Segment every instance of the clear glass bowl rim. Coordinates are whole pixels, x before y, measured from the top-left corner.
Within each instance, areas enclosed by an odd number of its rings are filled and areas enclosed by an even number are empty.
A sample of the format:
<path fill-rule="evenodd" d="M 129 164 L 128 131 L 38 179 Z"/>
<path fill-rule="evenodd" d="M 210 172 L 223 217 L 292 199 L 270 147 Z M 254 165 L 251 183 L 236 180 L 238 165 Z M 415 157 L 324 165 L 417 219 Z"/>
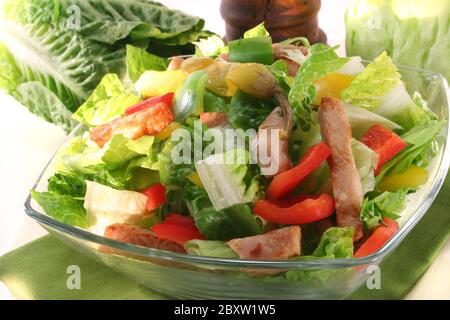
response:
<path fill-rule="evenodd" d="M 24 207 L 27 214 L 39 223 L 82 240 L 124 251 L 131 254 L 135 254 L 145 257 L 183 263 L 230 267 L 245 267 L 275 269 L 325 269 L 346 268 L 377 263 L 395 249 L 425 214 L 435 199 L 446 177 L 450 163 L 450 148 L 447 142 L 450 136 L 450 128 L 449 119 L 446 119 L 446 134 L 442 154 L 442 159 L 428 195 L 398 233 L 393 236 L 384 246 L 372 254 L 362 258 L 332 259 L 310 259 L 306 261 L 254 260 L 218 258 L 190 255 L 139 246 L 109 239 L 82 229 L 65 224 L 35 210 L 31 205 L 31 192 L 25 202 Z M 400 70 L 406 70 L 428 74 L 438 79 L 444 89 L 446 113 L 450 115 L 450 92 L 446 78 L 439 73 L 419 68 L 397 65 Z M 54 154 L 38 178 L 32 189 L 33 190 L 37 187 L 53 158 Z M 67 140 L 72 138 L 82 125 L 80 124 L 68 135 Z"/>

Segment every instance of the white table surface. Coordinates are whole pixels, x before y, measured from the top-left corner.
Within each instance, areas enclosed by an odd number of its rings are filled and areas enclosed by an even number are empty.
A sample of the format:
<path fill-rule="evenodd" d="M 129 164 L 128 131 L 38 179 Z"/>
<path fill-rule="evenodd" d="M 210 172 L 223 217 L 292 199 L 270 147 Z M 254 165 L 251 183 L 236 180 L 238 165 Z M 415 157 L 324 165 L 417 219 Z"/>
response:
<path fill-rule="evenodd" d="M 0 167 L 0 175 L 1 179 L 0 188 L 0 256 L 47 233 L 24 214 L 23 207 L 24 200 L 37 177 L 48 160 L 62 142 L 65 136 L 62 130 L 32 115 L 23 107 L 8 96 L 0 92 L 0 105 L 2 112 L 0 119 L 0 144 L 1 148 Z M 408 296 L 409 299 L 450 299 L 450 240 L 441 251 L 433 264 Z M 329 44 L 340 44 L 339 53 L 344 54 L 344 41 L 345 37 L 343 15 L 346 0 L 323 0 L 319 18 L 321 28 L 327 33 Z M 160 2 L 183 11 L 203 17 L 206 21 L 206 28 L 224 35 L 224 25 L 219 13 L 220 0 L 192 0 L 188 1 L 174 0 L 165 0 Z M 5 286 L 0 281 L 0 299 L 14 299 Z"/>

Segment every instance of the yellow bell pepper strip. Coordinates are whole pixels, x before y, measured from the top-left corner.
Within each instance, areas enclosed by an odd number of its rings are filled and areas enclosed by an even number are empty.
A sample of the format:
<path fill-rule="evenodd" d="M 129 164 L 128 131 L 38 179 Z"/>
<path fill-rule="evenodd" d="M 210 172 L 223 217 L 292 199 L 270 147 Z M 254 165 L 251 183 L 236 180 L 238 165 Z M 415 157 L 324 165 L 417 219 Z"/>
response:
<path fill-rule="evenodd" d="M 185 73 L 181 70 L 158 71 L 150 70 L 152 71 L 147 71 L 141 75 L 135 85 L 136 90 L 145 98 L 157 96 L 176 91 L 186 78 Z"/>
<path fill-rule="evenodd" d="M 174 101 L 173 106 L 173 110 L 176 121 L 180 122 L 184 120 L 192 114 L 199 115 L 203 110 L 204 97 L 205 87 L 208 77 L 206 71 L 202 70 L 198 70 L 189 75 L 187 79 L 183 83 L 176 92 Z"/>
<path fill-rule="evenodd" d="M 251 62 L 264 64 L 269 65 L 273 63 L 273 59 L 272 40 L 270 36 L 266 36 L 264 37 L 258 37 L 241 39 L 229 42 L 228 44 L 229 48 L 229 53 L 230 61 L 235 62 L 247 63 Z"/>
<path fill-rule="evenodd" d="M 169 125 L 162 131 L 158 134 L 155 136 L 157 137 L 161 140 L 163 141 L 168 139 L 169 138 L 170 138 L 174 131 L 180 128 L 181 128 L 181 124 L 177 122 L 173 122 Z"/>
<path fill-rule="evenodd" d="M 385 191 L 394 192 L 400 189 L 407 188 L 413 188 L 418 187 L 423 184 L 428 180 L 428 174 L 427 170 L 421 167 L 412 165 L 408 168 L 404 172 L 395 174 L 386 175 L 381 181 L 379 187 L 380 191 Z"/>
<path fill-rule="evenodd" d="M 340 99 L 340 94 L 343 90 L 347 88 L 354 79 L 353 76 L 337 73 L 331 73 L 321 78 L 312 82 L 316 90 L 316 94 L 312 103 L 316 105 L 320 105 L 322 97 L 326 96 Z"/>
<path fill-rule="evenodd" d="M 198 187 L 200 188 L 204 188 L 203 184 L 198 173 L 196 172 L 194 172 L 187 176 L 187 179 L 193 183 Z"/>

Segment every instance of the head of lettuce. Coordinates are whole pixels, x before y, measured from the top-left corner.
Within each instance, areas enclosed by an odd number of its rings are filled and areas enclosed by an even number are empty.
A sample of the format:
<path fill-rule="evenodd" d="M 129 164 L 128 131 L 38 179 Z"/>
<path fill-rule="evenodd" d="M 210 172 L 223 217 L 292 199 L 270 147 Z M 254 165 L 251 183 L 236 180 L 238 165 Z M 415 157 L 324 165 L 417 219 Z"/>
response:
<path fill-rule="evenodd" d="M 346 12 L 345 20 L 346 24 L 346 47 L 348 56 L 358 55 L 365 59 L 372 60 L 385 50 L 397 65 L 412 66 L 439 72 L 450 80 L 450 65 L 447 60 L 450 55 L 450 0 L 351 0 Z"/>

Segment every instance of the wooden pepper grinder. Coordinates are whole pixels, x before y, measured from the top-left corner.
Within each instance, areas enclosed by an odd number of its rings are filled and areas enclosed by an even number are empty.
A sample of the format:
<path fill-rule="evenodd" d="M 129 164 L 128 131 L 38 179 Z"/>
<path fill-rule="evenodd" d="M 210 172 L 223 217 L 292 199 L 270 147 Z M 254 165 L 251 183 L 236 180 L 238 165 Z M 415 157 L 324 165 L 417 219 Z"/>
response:
<path fill-rule="evenodd" d="M 226 35 L 225 40 L 228 41 L 241 38 L 244 32 L 262 22 L 265 21 L 265 25 L 272 37 L 274 42 L 278 42 L 288 38 L 300 36 L 307 37 L 311 44 L 321 42 L 326 43 L 327 38 L 325 33 L 318 26 L 318 14 L 321 4 L 321 0 L 222 0 L 220 10 L 222 16 L 226 23 Z"/>

